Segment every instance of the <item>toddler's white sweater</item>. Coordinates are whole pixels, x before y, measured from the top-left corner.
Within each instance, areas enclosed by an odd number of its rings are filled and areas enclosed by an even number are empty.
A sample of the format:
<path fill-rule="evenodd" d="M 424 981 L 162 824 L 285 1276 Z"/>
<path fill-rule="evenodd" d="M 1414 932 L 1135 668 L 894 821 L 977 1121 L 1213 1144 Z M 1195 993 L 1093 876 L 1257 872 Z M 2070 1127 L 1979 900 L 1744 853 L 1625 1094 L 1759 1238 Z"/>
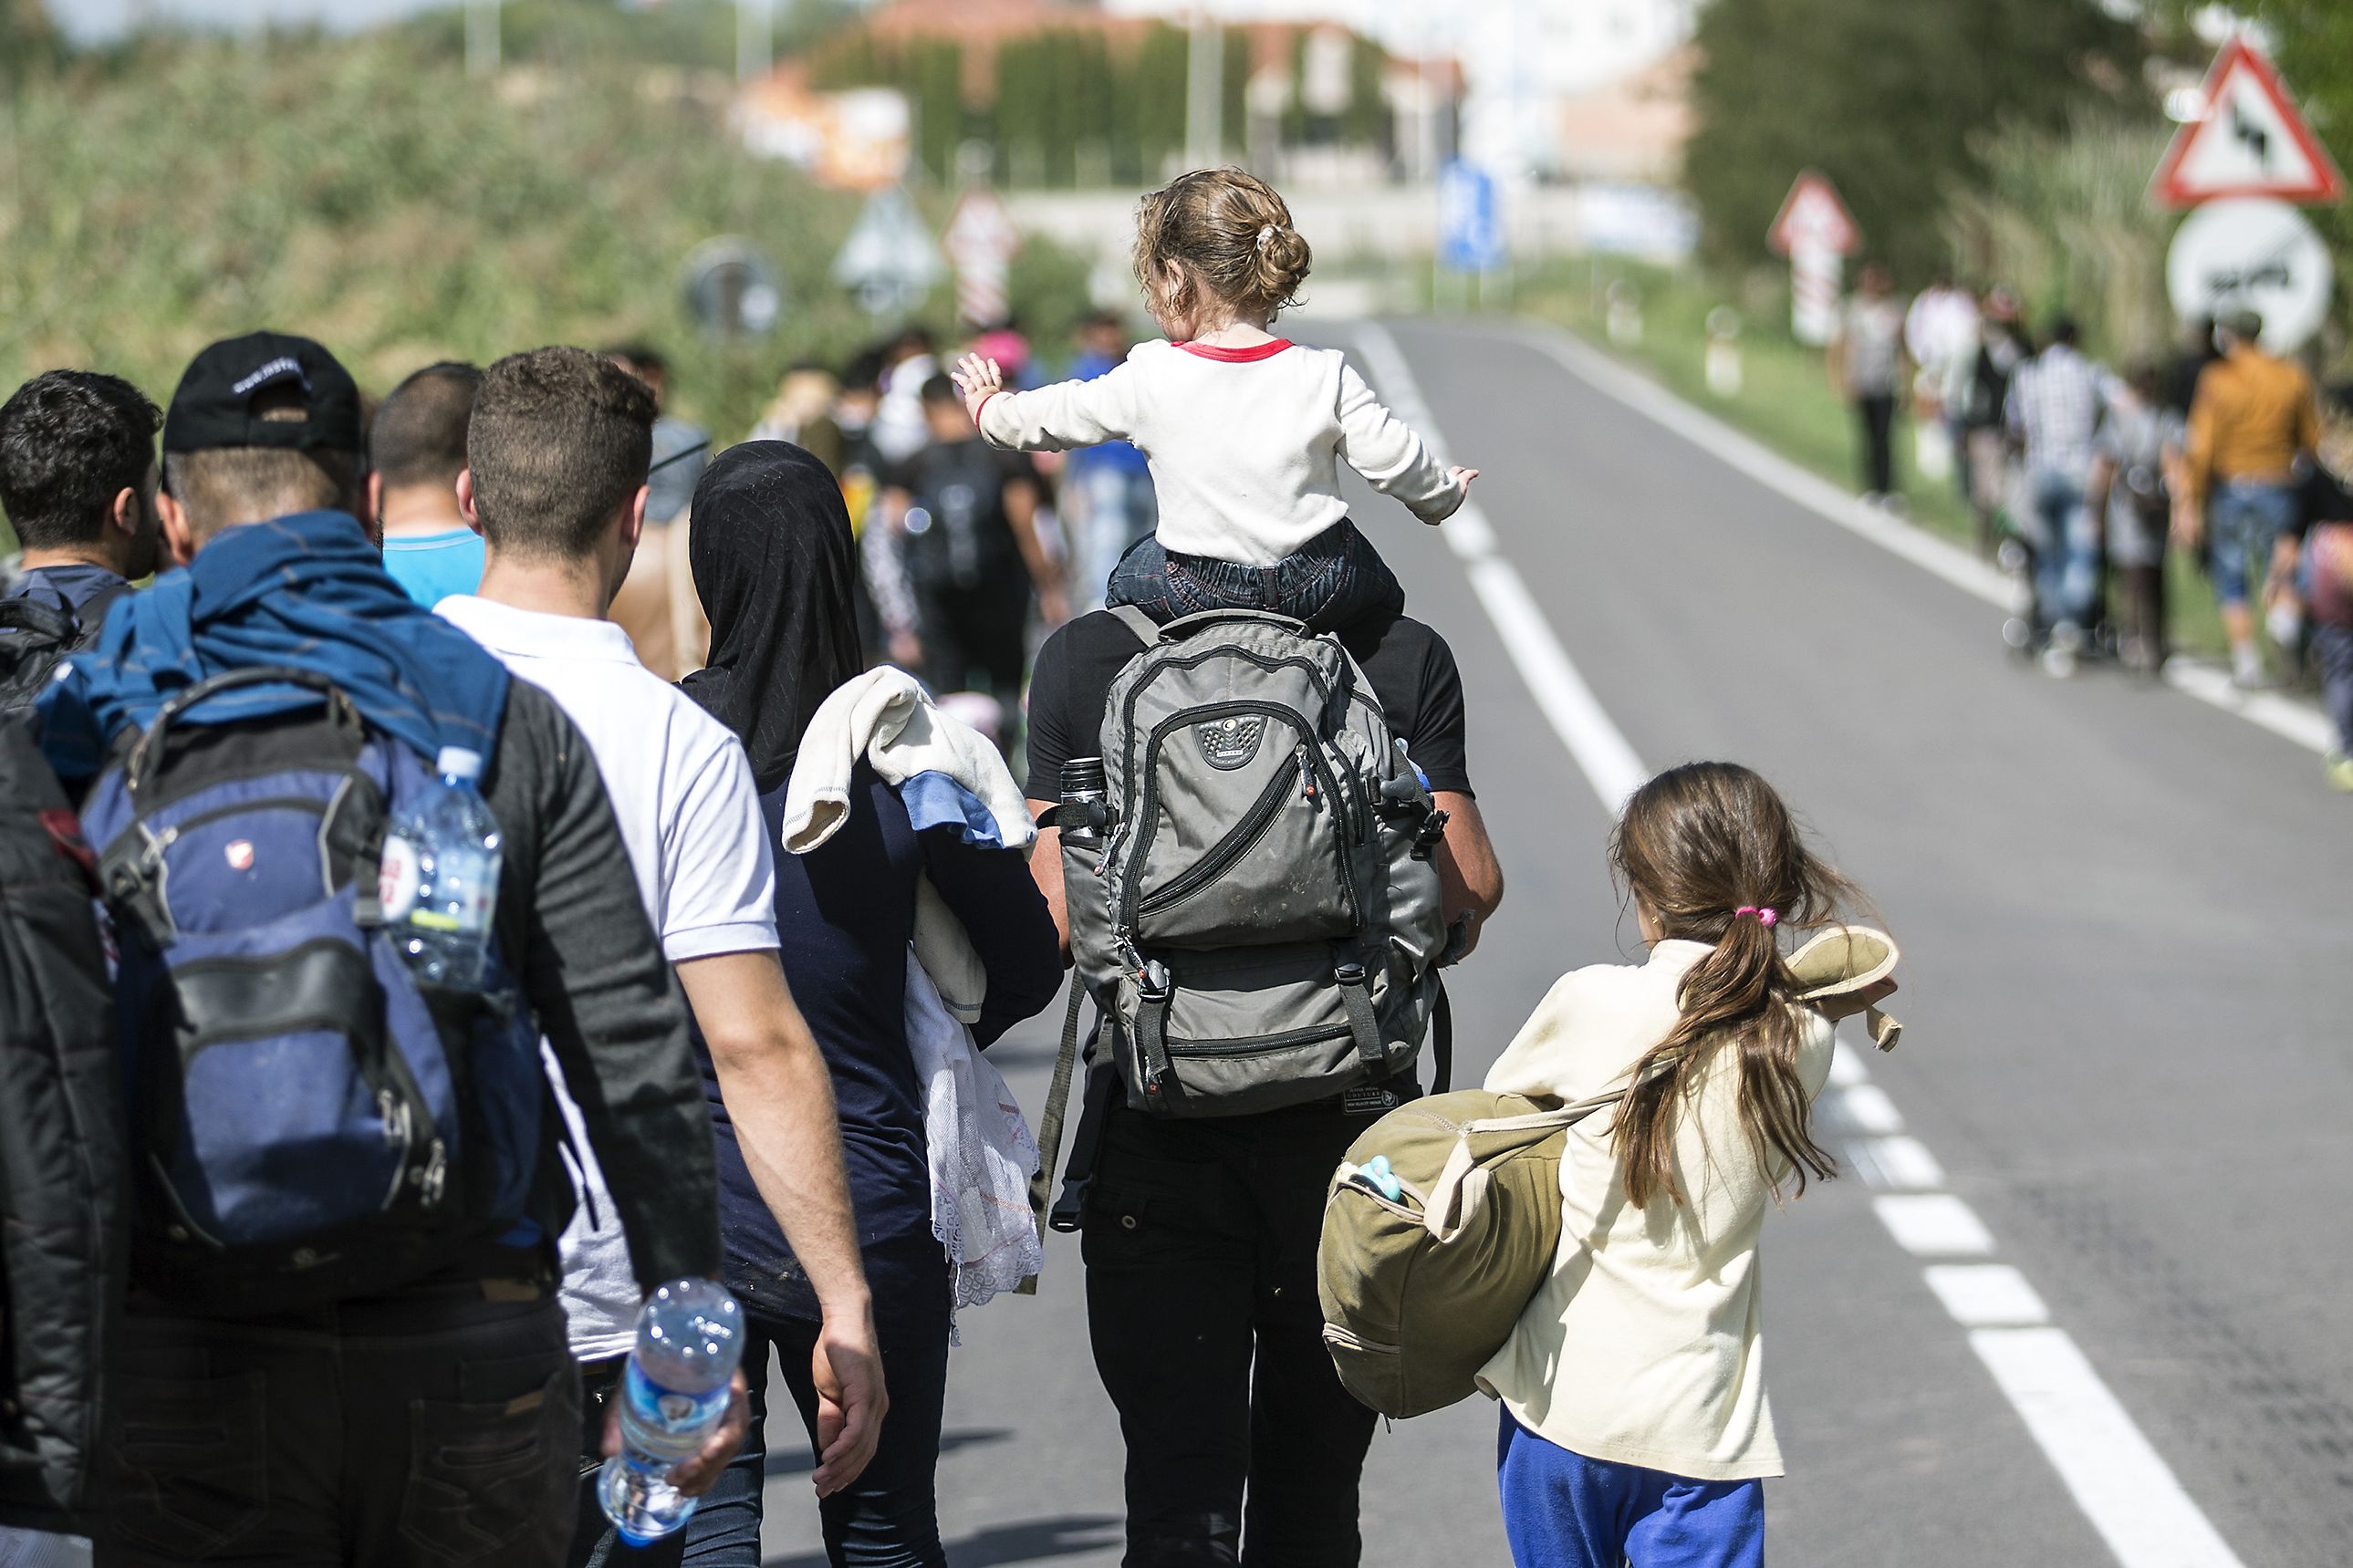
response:
<path fill-rule="evenodd" d="M 1336 484 L 1342 461 L 1433 525 L 1461 505 L 1461 490 L 1415 432 L 1383 406 L 1339 351 L 1310 348 L 1279 339 L 1251 348 L 1233 350 L 1155 341 L 1136 345 L 1124 363 L 1101 377 L 992 395 L 980 410 L 980 431 L 994 446 L 1029 450 L 1059 450 L 1124 439 L 1145 452 L 1158 495 L 1157 540 L 1168 551 L 1261 566 L 1272 565 L 1347 515 Z"/>

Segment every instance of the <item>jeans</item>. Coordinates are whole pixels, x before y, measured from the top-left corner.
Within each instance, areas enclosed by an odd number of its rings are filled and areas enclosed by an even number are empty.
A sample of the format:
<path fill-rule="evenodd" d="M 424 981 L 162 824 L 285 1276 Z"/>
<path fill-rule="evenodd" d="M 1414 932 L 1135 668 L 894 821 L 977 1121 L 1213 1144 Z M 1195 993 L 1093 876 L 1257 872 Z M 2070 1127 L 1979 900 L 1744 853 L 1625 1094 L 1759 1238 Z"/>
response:
<path fill-rule="evenodd" d="M 1507 1541 L 1519 1568 L 1764 1568 L 1764 1521 L 1761 1481 L 1702 1481 L 1624 1463 L 1590 1459 L 1524 1429 L 1505 1410 L 1499 1439 L 1498 1479 Z"/>
<path fill-rule="evenodd" d="M 1168 1124 L 1121 1109 L 1109 1116 L 1082 1232 L 1092 1342 L 1098 1371 L 1120 1415 L 1126 1448 L 1127 1568 L 1353 1568 L 1361 1561 L 1357 1485 L 1377 1418 L 1344 1391 L 1322 1342 L 1314 1261 L 1329 1173 L 1366 1121 L 1320 1110 Z"/>
<path fill-rule="evenodd" d="M 1110 574 L 1131 547 L 1152 535 L 1157 521 L 1156 492 L 1147 470 L 1117 462 L 1092 460 L 1081 464 L 1074 453 L 1062 500 L 1072 532 L 1071 607 L 1075 615 L 1102 607 Z"/>
<path fill-rule="evenodd" d="M 2311 656 L 2319 676 L 2324 707 L 2336 729 L 2337 753 L 2353 756 L 2353 626 L 2316 623 L 2312 627 Z"/>
<path fill-rule="evenodd" d="M 986 691 L 1011 709 L 1018 705 L 1027 658 L 1026 639 L 1033 588 L 1027 570 L 1018 563 L 986 574 L 971 585 L 918 580 L 915 591 L 924 684 L 936 695 L 968 690 Z"/>
<path fill-rule="evenodd" d="M 2296 491 L 2289 485 L 2228 479 L 2216 488 L 2211 500 L 2210 516 L 2211 572 L 2218 600 L 2226 606 L 2247 604 L 2252 585 L 2260 585 L 2268 575 L 2275 540 L 2295 525 Z"/>
<path fill-rule="evenodd" d="M 1892 393 L 1861 395 L 1855 402 L 1862 436 L 1862 475 L 1866 495 L 1889 495 L 1895 490 L 1893 428 L 1895 400 Z"/>
<path fill-rule="evenodd" d="M 248 1321 L 182 1319 L 131 1310 L 111 1384 L 116 1405 L 106 1456 L 109 1533 L 97 1545 L 99 1568 L 157 1568 L 191 1562 L 266 1568 L 557 1568 L 572 1533 L 579 1389 L 553 1282 L 443 1279 L 378 1299 Z"/>
<path fill-rule="evenodd" d="M 948 1360 L 949 1283 L 944 1258 L 934 1247 L 933 1258 L 940 1263 L 936 1293 L 923 1300 L 885 1303 L 877 1321 L 889 1405 L 875 1458 L 853 1483 L 818 1503 L 825 1550 L 833 1568 L 944 1568 L 946 1558 L 938 1532 L 935 1486 Z M 812 1365 L 818 1325 L 797 1319 L 753 1320 L 744 1352 L 753 1428 L 741 1453 L 685 1526 L 683 1561 L 696 1568 L 759 1568 L 763 1489 L 766 1477 L 767 1369 L 773 1345 L 787 1388 L 814 1446 L 818 1409 Z M 636 1560 L 623 1557 L 616 1567 L 638 1568 Z"/>
<path fill-rule="evenodd" d="M 2087 627 L 2097 610 L 2100 593 L 2098 537 L 2087 501 L 2084 477 L 2063 468 L 2037 468 L 2028 475 L 2028 493 L 2031 514 L 2037 622 L 2045 628 L 2063 622 Z"/>
<path fill-rule="evenodd" d="M 1208 609 L 1267 610 L 1300 620 L 1317 632 L 1335 630 L 1372 616 L 1402 614 L 1405 603 L 1404 589 L 1377 551 L 1350 521 L 1343 520 L 1273 566 L 1259 567 L 1166 551 L 1155 539 L 1142 540 L 1122 558 L 1107 586 L 1108 604 L 1136 605 L 1162 624 Z"/>

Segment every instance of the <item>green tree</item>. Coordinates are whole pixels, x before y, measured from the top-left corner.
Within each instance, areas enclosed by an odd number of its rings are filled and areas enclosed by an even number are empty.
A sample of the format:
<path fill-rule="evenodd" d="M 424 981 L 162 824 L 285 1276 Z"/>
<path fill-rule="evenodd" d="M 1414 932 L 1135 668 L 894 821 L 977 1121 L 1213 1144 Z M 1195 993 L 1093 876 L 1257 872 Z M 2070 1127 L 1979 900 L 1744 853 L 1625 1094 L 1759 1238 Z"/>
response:
<path fill-rule="evenodd" d="M 1829 174 L 1857 216 L 1869 248 L 1914 278 L 1931 270 L 1945 256 L 1941 215 L 1953 195 L 1984 185 L 1983 139 L 2010 126 L 2058 128 L 2072 110 L 2128 106 L 2139 99 L 2140 35 L 2094 0 L 1974 0 L 1970 3 L 1891 4 L 1884 0 L 1708 0 L 1696 26 L 1702 61 L 1693 87 L 1695 129 L 1687 149 L 1683 181 L 1701 208 L 1704 248 L 1714 259 L 1740 265 L 1766 258 L 1766 231 L 1792 179 L 1809 166 Z M 2339 0 L 2306 0 L 2317 10 Z"/>

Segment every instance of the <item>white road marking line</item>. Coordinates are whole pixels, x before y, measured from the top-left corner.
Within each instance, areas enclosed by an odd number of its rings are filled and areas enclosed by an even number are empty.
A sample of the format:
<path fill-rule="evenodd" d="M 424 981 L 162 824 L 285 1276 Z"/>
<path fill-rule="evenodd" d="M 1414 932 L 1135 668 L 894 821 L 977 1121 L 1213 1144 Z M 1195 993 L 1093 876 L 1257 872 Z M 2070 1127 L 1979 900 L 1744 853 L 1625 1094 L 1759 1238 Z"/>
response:
<path fill-rule="evenodd" d="M 1596 389 L 1682 436 L 1752 479 L 2008 614 L 2013 605 L 2009 578 L 1960 547 L 1872 507 L 1571 335 L 1531 322 L 1519 322 L 1521 338 Z M 2242 693 L 2232 686 L 2226 672 L 2176 658 L 2162 672 L 2168 685 L 2211 706 L 2233 713 L 2293 743 L 2324 754 L 2336 749 L 2331 725 L 2321 712 L 2273 693 Z"/>
<path fill-rule="evenodd" d="M 1962 1200 L 1948 1194 L 1886 1194 L 1873 1199 L 1873 1211 L 1899 1245 L 1916 1257 L 1982 1256 L 1993 1252 L 1993 1239 L 1982 1222 Z"/>
<path fill-rule="evenodd" d="M 2024 1419 L 2029 1430 L 2117 1561 L 2133 1568 L 2242 1568 L 2235 1556 L 2066 1333 L 2056 1328 L 1978 1329 L 1969 1334 L 1972 1347 Z"/>
<path fill-rule="evenodd" d="M 2242 1568 L 2236 1558 L 2066 1333 L 2052 1326 L 1970 1329 L 1971 1343 L 2122 1568 Z M 1446 526 L 1447 534 L 1520 672 L 1597 794 L 1614 814 L 1649 773 L 1583 680 L 1518 574 L 1503 555 L 1485 513 L 1467 503 Z M 1655 415 L 1705 447 L 1754 454 L 1734 466 L 1980 596 L 1985 576 L 2000 590 L 2001 578 L 1952 546 L 1872 513 L 1847 519 L 1832 513 L 1831 500 L 1860 512 L 1840 491 L 1662 392 L 1672 416 Z M 1956 1250 L 1990 1252 L 1992 1238 L 1967 1205 L 1947 1194 L 1877 1196 L 1873 1205 L 1897 1240 L 1917 1254 L 1902 1229 L 1976 1243 Z M 1367 320 L 1356 327 L 1357 347 L 1391 406 L 1442 456 L 1442 440 L 1400 349 L 1386 328 Z M 1838 1091 L 1851 1115 L 1855 1095 L 1875 1096 L 1890 1123 L 1873 1152 L 1891 1142 L 1902 1121 L 1883 1093 L 1866 1082 L 1859 1060 L 1839 1069 L 1840 1048 L 1831 1069 L 1851 1074 Z M 1482 569 L 1493 567 L 1489 585 L 1507 579 L 1514 593 L 1482 585 Z M 1964 1306 L 1992 1299 L 1981 1283 L 1965 1297 Z M 1828 493 L 1820 504 L 1796 492 L 1807 486 Z M 1583 369 L 1556 349 L 1556 357 L 1580 375 Z"/>
<path fill-rule="evenodd" d="M 2004 1264 L 1933 1265 L 1924 1271 L 1926 1282 L 1956 1321 L 1968 1328 L 2038 1326 L 2048 1322 L 2048 1313 L 2041 1298 L 2017 1268 Z"/>
<path fill-rule="evenodd" d="M 1907 1134 L 1869 1138 L 1859 1141 L 1880 1176 L 1882 1185 L 1894 1188 L 1924 1191 L 1942 1188 L 1947 1184 L 1941 1165 L 1923 1143 Z"/>
<path fill-rule="evenodd" d="M 1890 1098 L 1876 1084 L 1862 1083 L 1829 1090 L 1822 1096 L 1822 1107 L 1829 1118 L 1855 1131 L 1874 1134 L 1894 1134 L 1903 1131 L 1903 1120 Z"/>

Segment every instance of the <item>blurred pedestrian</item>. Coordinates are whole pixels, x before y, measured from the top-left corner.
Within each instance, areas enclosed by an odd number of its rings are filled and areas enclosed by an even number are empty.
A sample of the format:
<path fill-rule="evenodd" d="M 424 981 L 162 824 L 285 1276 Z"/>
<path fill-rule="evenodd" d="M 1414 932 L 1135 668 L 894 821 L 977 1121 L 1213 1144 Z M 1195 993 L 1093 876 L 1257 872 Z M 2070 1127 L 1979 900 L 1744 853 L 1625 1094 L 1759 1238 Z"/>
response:
<path fill-rule="evenodd" d="M 628 632 L 638 659 L 661 679 L 673 681 L 700 666 L 708 647 L 708 627 L 692 590 L 687 562 L 688 511 L 695 483 L 710 458 L 711 438 L 703 428 L 663 414 L 655 420 L 646 520 L 628 576 L 613 598 L 608 616 Z M 647 384 L 660 408 L 668 392 L 668 364 L 657 351 L 642 344 L 607 351 L 607 357 Z"/>
<path fill-rule="evenodd" d="M 2298 486 L 2299 512 L 2306 524 L 2301 584 L 2312 619 L 2312 657 L 2320 682 L 2324 707 L 2332 725 L 2335 744 L 2326 760 L 2327 780 L 2337 790 L 2353 792 L 2353 491 L 2327 467 L 2316 461 Z"/>
<path fill-rule="evenodd" d="M 753 428 L 748 439 L 789 442 L 811 452 L 839 477 L 848 461 L 848 440 L 834 411 L 843 391 L 840 381 L 822 364 L 806 361 L 793 366 L 779 382 L 777 392 Z"/>
<path fill-rule="evenodd" d="M 153 442 L 162 415 L 138 389 L 114 376 L 78 371 L 52 371 L 26 382 L 0 408 L 0 500 L 22 552 L 14 575 L 0 591 L 0 712 L 28 711 L 40 696 L 60 658 L 95 643 L 109 607 L 157 566 L 160 544 L 157 500 L 160 475 Z"/>
<path fill-rule="evenodd" d="M 1967 365 L 1961 393 L 1964 458 L 1969 471 L 1968 499 L 1976 520 L 1978 550 L 1982 558 L 1994 559 L 2001 519 L 2011 509 L 2015 489 L 2012 449 L 2005 423 L 2010 384 L 2019 365 L 2032 355 L 2032 347 L 2022 326 L 2017 299 L 2003 288 L 1989 289 L 1980 307 L 1975 348 Z"/>
<path fill-rule="evenodd" d="M 1131 545 L 1153 533 L 1158 514 L 1147 458 L 1133 442 L 1113 441 L 1074 449 L 1065 462 L 1060 507 L 1071 540 L 1073 606 L 1080 613 L 1102 606 L 1111 570 Z M 1069 370 L 1071 380 L 1092 381 L 1110 373 L 1126 361 L 1131 341 L 1124 319 L 1116 311 L 1100 311 L 1087 318 L 1080 329 L 1080 349 Z"/>
<path fill-rule="evenodd" d="M 936 341 L 928 329 L 918 324 L 906 327 L 884 349 L 880 381 L 881 394 L 869 434 L 884 462 L 896 465 L 911 458 L 930 438 L 929 426 L 923 405 L 922 389 L 940 370 Z"/>
<path fill-rule="evenodd" d="M 2095 457 L 2088 489 L 2088 510 L 2104 525 L 2104 556 L 2117 578 L 2123 599 L 2118 655 L 2127 668 L 2154 676 L 2167 657 L 2164 565 L 2170 506 L 2166 477 L 2169 458 L 2181 444 L 2181 420 L 2163 404 L 2165 374 L 2160 365 L 2140 365 L 2115 390 L 2095 440 Z"/>
<path fill-rule="evenodd" d="M 2269 680 L 2256 640 L 2251 595 L 2259 589 L 2267 606 L 2274 640 L 2292 659 L 2302 620 L 2293 580 L 2293 553 L 2281 543 L 2295 524 L 2295 470 L 2314 453 L 2319 436 L 2318 401 L 2311 380 L 2300 366 L 2265 353 L 2259 344 L 2263 324 L 2256 313 L 2241 310 L 2220 321 L 2215 335 L 2222 356 L 2200 372 L 2189 416 L 2184 465 L 2185 492 L 2177 507 L 2174 534 L 2186 550 L 2210 546 L 2211 569 L 2232 658 L 2233 679 L 2242 687 L 2261 686 Z"/>
<path fill-rule="evenodd" d="M 1905 343 L 1912 362 L 1917 366 L 1914 398 L 1919 467 L 1926 478 L 1932 466 L 1929 455 L 1941 440 L 1943 463 L 1949 468 L 1960 499 L 1967 504 L 1971 499 L 1971 478 L 1966 453 L 1967 386 L 1979 343 L 1979 314 L 1976 296 L 1956 283 L 1949 270 L 1940 270 L 1929 287 L 1916 295 L 1905 315 Z"/>
<path fill-rule="evenodd" d="M 109 885 L 121 955 L 117 998 L 132 1054 L 132 1163 L 145 1182 L 112 1390 L 121 1439 L 111 1447 L 100 1568 L 190 1562 L 443 1564 L 494 1552 L 502 1566 L 555 1568 L 572 1532 L 579 1414 L 553 1247 L 574 1207 L 533 1037 L 551 1040 L 619 1212 L 641 1291 L 719 1265 L 715 1171 L 682 1013 L 633 886 L 611 874 L 626 855 L 596 763 L 559 707 L 400 591 L 359 522 L 360 401 L 343 367 L 309 340 L 259 332 L 207 347 L 184 375 L 165 419 L 162 531 L 178 570 L 124 603 L 68 683 L 106 743 L 171 720 L 175 744 L 142 747 L 135 798 L 118 763 L 98 779 L 84 820 L 102 854 L 156 868 Z M 327 861 L 345 803 L 415 809 L 417 780 L 452 747 L 475 753 L 501 845 L 490 971 L 429 1013 L 388 945 L 375 970 L 335 932 L 364 929 L 379 886 L 371 862 L 363 889 L 296 872 L 305 853 Z M 207 1058 L 211 1106 L 185 1094 L 177 1020 L 191 997 L 211 1009 L 203 1026 L 251 1047 L 238 1062 Z M 175 1214 L 198 1193 L 245 1234 L 237 1254 L 194 1245 Z M 245 984 L 206 989 L 172 953 L 234 950 Z M 352 1212 L 391 1161 L 399 1180 L 331 1231 L 302 1228 Z M 396 1053 L 431 1077 L 360 1068 Z M 435 1137 L 436 1108 L 466 1131 L 462 1146 Z M 142 818 L 179 809 L 176 837 Z M 208 702 L 174 701 L 221 677 Z"/>
<path fill-rule="evenodd" d="M 1049 629 L 1068 619 L 1064 589 L 1037 529 L 1040 490 L 1028 460 L 983 442 L 955 386 L 946 375 L 934 375 L 921 390 L 928 441 L 891 474 L 899 535 L 916 605 L 923 679 L 934 694 L 983 689 L 1011 709 L 1019 701 L 1026 663 L 1028 626 L 1033 599 Z"/>
<path fill-rule="evenodd" d="M 1883 264 L 1872 260 L 1861 268 L 1856 293 L 1846 302 L 1829 352 L 1833 385 L 1855 411 L 1861 437 L 1862 480 L 1865 500 L 1883 506 L 1896 503 L 1896 484 L 1894 448 L 1894 421 L 1906 375 L 1904 306 L 1894 291 L 1892 275 Z"/>
<path fill-rule="evenodd" d="M 1788 810 L 1764 779 L 1735 763 L 1688 763 L 1650 780 L 1629 799 L 1610 844 L 1613 879 L 1632 902 L 1648 958 L 1638 965 L 1600 964 L 1565 974 L 1487 1075 L 1486 1089 L 1567 1104 L 1619 1088 L 1625 1099 L 1568 1135 L 1559 1173 L 1566 1205 L 1561 1260 L 1479 1379 L 1504 1405 L 1498 1468 L 1505 1532 L 1518 1568 L 1763 1567 L 1766 1479 L 1784 1473 L 1767 1390 L 1762 1343 L 1761 1226 L 1785 1194 L 1836 1173 L 1811 1124 L 1811 1108 L 1831 1074 L 1835 1016 L 1804 1003 L 1777 944 L 1778 928 L 1831 925 L 1859 892 L 1806 843 Z M 1860 1010 L 1894 991 L 1886 976 L 1842 998 L 1837 1011 Z"/>
<path fill-rule="evenodd" d="M 2018 367 L 2008 397 L 2007 422 L 2024 460 L 2029 542 L 2033 554 L 2035 604 L 2033 630 L 2046 637 L 2045 668 L 2054 675 L 2070 675 L 2100 609 L 2099 529 L 2087 503 L 2096 433 L 2113 395 L 2115 377 L 2079 353 L 2079 327 L 2063 315 L 2051 323 L 2043 351 Z"/>
<path fill-rule="evenodd" d="M 457 500 L 456 480 L 466 467 L 467 431 L 480 372 L 471 364 L 446 361 L 416 372 L 400 383 L 378 405 L 369 427 L 368 503 L 383 540 L 386 570 L 416 603 L 429 609 L 446 595 L 471 594 L 481 578 L 484 552 L 482 539 L 467 523 Z"/>
<path fill-rule="evenodd" d="M 977 955 L 983 994 L 971 1031 L 981 1047 L 1052 1000 L 1062 972 L 1053 925 L 1019 849 L 1008 847 L 950 760 L 925 759 L 923 791 L 887 784 L 855 741 L 830 751 L 809 735 L 825 700 L 862 672 L 851 605 L 853 562 L 849 525 L 832 478 L 805 452 L 780 444 L 746 443 L 720 457 L 696 495 L 693 570 L 714 626 L 712 662 L 682 689 L 744 742 L 771 839 L 786 831 L 786 798 L 798 765 L 849 764 L 838 787 L 839 826 L 810 848 L 797 836 L 776 867 L 775 921 L 786 977 L 829 1068 L 891 1405 L 872 1463 L 846 1486 L 821 1473 L 819 1513 L 829 1563 L 942 1568 L 934 1490 L 951 1331 L 951 1264 L 934 1227 L 925 1093 L 910 1046 L 909 951 L 925 920 L 919 899 L 954 917 Z M 744 1306 L 755 1436 L 685 1530 L 687 1557 L 698 1565 L 757 1568 L 768 1450 L 788 1446 L 767 1419 L 769 1350 L 777 1350 L 788 1396 L 820 1453 L 832 1439 L 825 1360 L 842 1345 L 828 1279 L 776 1221 L 806 1175 L 803 1162 L 745 1119 L 715 1041 L 706 1082 L 719 1136 L 727 1282 Z"/>

